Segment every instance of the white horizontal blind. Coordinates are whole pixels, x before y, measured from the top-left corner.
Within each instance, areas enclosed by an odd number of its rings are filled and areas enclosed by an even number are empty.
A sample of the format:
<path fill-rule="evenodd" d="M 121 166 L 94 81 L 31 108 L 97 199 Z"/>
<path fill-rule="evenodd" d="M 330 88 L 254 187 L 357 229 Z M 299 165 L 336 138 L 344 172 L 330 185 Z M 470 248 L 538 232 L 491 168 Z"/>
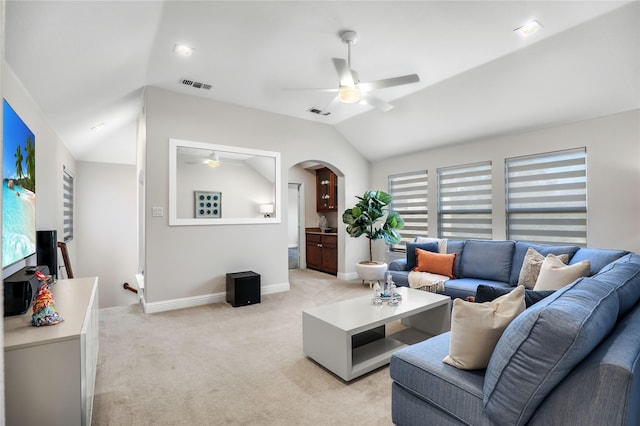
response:
<path fill-rule="evenodd" d="M 547 244 L 564 244 L 569 243 L 586 246 L 587 242 L 587 182 L 586 151 L 585 147 L 570 150 L 530 156 L 506 159 L 507 223 L 508 238 Z"/>
<path fill-rule="evenodd" d="M 393 251 L 402 251 L 406 250 L 406 242 L 412 241 L 419 236 L 428 237 L 428 210 L 427 206 L 428 194 L 428 175 L 426 170 L 421 171 L 389 176 L 388 180 L 389 194 L 393 197 L 390 209 L 400 214 L 406 224 L 403 229 L 399 231 L 402 238 L 402 242 L 396 245 L 392 245 L 390 249 Z"/>
<path fill-rule="evenodd" d="M 74 192 L 74 176 L 65 168 L 63 168 L 63 241 L 66 242 L 71 241 L 73 238 L 74 225 L 73 220 Z"/>
<path fill-rule="evenodd" d="M 449 239 L 492 239 L 492 192 L 491 161 L 469 165 L 438 169 L 438 201 L 439 237 Z"/>

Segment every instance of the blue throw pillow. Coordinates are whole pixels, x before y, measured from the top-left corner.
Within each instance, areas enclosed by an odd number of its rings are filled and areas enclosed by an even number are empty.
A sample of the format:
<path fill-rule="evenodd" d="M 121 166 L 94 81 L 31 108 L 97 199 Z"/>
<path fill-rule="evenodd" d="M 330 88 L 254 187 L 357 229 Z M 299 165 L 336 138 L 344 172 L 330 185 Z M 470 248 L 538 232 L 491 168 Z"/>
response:
<path fill-rule="evenodd" d="M 464 240 L 447 240 L 447 253 L 451 254 L 455 253 L 456 255 L 454 263 L 454 277 L 459 278 L 461 275 L 460 271 L 462 270 L 460 265 L 465 242 Z"/>
<path fill-rule="evenodd" d="M 428 251 L 438 253 L 438 242 L 433 242 L 423 243 L 407 242 L 406 245 L 407 267 L 406 270 L 411 271 L 415 267 L 417 262 L 416 249 L 417 248 Z"/>
<path fill-rule="evenodd" d="M 477 303 L 482 303 L 493 300 L 514 290 L 514 288 L 508 288 L 496 287 L 488 285 L 478 285 L 474 301 Z M 553 290 L 536 291 L 527 289 L 525 292 L 525 304 L 527 308 L 554 293 Z"/>

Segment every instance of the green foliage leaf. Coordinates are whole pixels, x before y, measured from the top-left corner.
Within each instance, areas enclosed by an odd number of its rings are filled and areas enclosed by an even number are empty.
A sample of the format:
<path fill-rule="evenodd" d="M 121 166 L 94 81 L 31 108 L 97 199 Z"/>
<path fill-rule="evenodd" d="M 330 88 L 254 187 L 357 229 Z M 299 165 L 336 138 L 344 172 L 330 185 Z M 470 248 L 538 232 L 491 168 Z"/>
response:
<path fill-rule="evenodd" d="M 379 190 L 375 191 L 366 191 L 362 197 L 356 196 L 358 200 L 355 206 L 345 211 L 342 217 L 343 223 L 347 224 L 347 233 L 352 237 L 356 238 L 365 234 L 370 241 L 384 239 L 387 244 L 397 244 L 401 242 L 401 237 L 397 230 L 404 228 L 404 221 L 397 212 L 388 212 L 387 206 L 391 204 L 392 196 L 384 191 Z M 376 226 L 380 219 L 386 217 L 381 225 Z"/>

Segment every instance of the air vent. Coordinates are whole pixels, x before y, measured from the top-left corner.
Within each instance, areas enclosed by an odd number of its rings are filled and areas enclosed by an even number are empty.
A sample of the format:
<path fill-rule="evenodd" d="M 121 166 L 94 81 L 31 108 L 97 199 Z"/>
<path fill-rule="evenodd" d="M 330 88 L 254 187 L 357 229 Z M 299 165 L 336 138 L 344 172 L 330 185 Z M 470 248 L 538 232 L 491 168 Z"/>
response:
<path fill-rule="evenodd" d="M 323 111 L 317 108 L 310 108 L 308 111 L 315 114 L 325 116 L 327 116 L 331 114 L 331 112 L 327 111 Z"/>
<path fill-rule="evenodd" d="M 200 82 L 188 79 L 181 79 L 181 84 L 199 89 L 211 90 L 212 86 L 213 85 L 209 84 Z"/>

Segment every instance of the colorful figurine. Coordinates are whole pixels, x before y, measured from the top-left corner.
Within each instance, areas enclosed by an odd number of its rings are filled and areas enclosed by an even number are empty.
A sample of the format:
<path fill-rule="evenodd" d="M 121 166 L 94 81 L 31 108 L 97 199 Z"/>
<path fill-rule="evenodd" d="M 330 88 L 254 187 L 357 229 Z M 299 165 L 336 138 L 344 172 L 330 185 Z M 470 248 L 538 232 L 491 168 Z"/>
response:
<path fill-rule="evenodd" d="M 40 271 L 36 271 L 36 276 L 41 283 L 42 283 L 33 301 L 33 306 L 32 325 L 37 327 L 42 326 L 54 325 L 64 321 L 55 308 L 54 297 L 48 287 L 51 280 L 51 276 L 42 274 Z"/>

